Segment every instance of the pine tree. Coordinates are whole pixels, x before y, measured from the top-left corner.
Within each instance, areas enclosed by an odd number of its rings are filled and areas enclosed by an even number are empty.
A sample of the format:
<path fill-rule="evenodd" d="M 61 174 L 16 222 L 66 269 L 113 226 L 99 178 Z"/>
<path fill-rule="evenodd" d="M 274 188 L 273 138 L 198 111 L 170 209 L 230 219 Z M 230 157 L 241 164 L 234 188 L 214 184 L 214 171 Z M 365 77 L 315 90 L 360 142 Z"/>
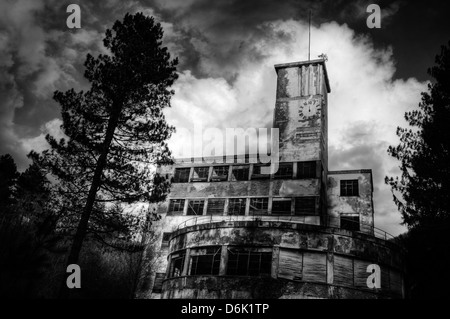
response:
<path fill-rule="evenodd" d="M 52 148 L 40 154 L 31 151 L 30 156 L 40 167 L 45 167 L 57 178 L 64 201 L 63 207 L 67 210 L 65 224 L 77 224 L 67 264 L 76 264 L 87 232 L 97 232 L 99 224 L 116 221 L 120 227 L 123 218 L 117 214 L 122 211 L 104 204 L 116 205 L 123 203 L 129 204 L 139 202 L 154 203 L 165 199 L 170 186 L 168 179 L 155 173 L 154 165 L 164 165 L 172 163 L 171 155 L 166 142 L 174 129 L 166 122 L 163 109 L 170 106 L 170 99 L 174 92 L 169 89 L 177 77 L 176 69 L 177 59 L 171 60 L 167 48 L 162 46 L 163 31 L 161 25 L 155 22 L 153 17 L 146 17 L 141 13 L 125 15 L 123 22 L 116 21 L 112 29 L 107 29 L 103 44 L 111 54 L 101 54 L 96 58 L 88 54 L 85 64 L 85 77 L 91 82 L 91 88 L 86 92 L 76 92 L 72 89 L 65 92 L 55 92 L 54 98 L 62 107 L 62 129 L 68 138 L 58 140 L 48 135 L 46 138 Z"/>

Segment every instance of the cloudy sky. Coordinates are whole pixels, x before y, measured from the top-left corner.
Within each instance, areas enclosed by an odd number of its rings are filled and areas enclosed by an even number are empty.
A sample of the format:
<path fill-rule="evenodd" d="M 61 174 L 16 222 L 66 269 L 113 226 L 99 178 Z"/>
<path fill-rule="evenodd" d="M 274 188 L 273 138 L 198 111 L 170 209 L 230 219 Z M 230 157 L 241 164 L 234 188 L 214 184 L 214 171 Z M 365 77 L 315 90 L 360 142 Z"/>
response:
<path fill-rule="evenodd" d="M 104 50 L 101 42 L 105 30 L 126 13 L 141 11 L 156 18 L 165 30 L 165 44 L 180 61 L 178 69 L 180 76 L 174 87 L 176 93 L 172 101 L 172 108 L 167 112 L 169 123 L 192 130 L 194 123 L 202 123 L 204 127 L 228 128 L 271 127 L 275 102 L 276 75 L 272 65 L 308 59 L 308 9 L 313 10 L 311 57 L 324 53 L 329 57 L 327 65 L 332 91 L 329 97 L 329 165 L 331 170 L 371 168 L 374 174 L 374 198 L 376 225 L 395 235 L 405 231 L 389 190 L 383 181 L 385 176 L 398 174 L 397 163 L 386 154 L 388 145 L 397 144 L 396 127 L 406 125 L 403 116 L 406 111 L 416 108 L 429 79 L 427 72 L 441 46 L 450 40 L 449 7 L 441 1 L 429 0 L 422 4 L 417 1 L 356 1 L 328 0 L 316 1 L 244 0 L 202 1 L 190 0 L 119 1 L 1 0 L 0 5 L 0 154 L 11 153 L 21 171 L 30 165 L 26 155 L 32 149 L 40 151 L 47 147 L 43 137 L 47 132 L 60 137 L 60 108 L 51 98 L 55 90 L 86 89 L 90 86 L 83 77 L 83 64 L 87 52 L 96 55 Z M 366 7 L 372 3 L 378 4 L 382 10 L 381 29 L 368 29 Z M 81 6 L 81 29 L 68 29 L 66 7 L 74 2 Z M 180 142 L 184 137 L 174 135 L 171 143 L 175 155 L 180 154 Z"/>

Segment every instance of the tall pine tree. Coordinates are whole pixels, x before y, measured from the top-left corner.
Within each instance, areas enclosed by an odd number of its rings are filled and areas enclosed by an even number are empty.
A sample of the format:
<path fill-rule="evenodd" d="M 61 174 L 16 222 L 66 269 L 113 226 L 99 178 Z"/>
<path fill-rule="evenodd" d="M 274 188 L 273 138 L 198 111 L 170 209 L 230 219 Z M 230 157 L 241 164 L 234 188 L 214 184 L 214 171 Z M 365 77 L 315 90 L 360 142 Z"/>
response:
<path fill-rule="evenodd" d="M 103 44 L 111 54 L 101 54 L 96 58 L 88 54 L 85 64 L 85 77 L 91 82 L 91 88 L 86 92 L 77 92 L 72 89 L 65 92 L 55 92 L 54 99 L 61 105 L 63 123 L 61 127 L 68 139 L 57 140 L 48 134 L 46 138 L 52 148 L 40 154 L 33 152 L 29 155 L 38 166 L 47 168 L 59 181 L 60 191 L 64 198 L 64 209 L 68 210 L 66 224 L 77 223 L 67 264 L 76 264 L 86 233 L 98 229 L 91 217 L 97 214 L 95 220 L 120 221 L 120 217 L 112 213 L 122 211 L 112 208 L 105 211 L 104 202 L 113 204 L 143 202 L 151 203 L 163 200 L 168 192 L 171 183 L 163 176 L 157 175 L 153 169 L 155 165 L 171 164 L 172 160 L 166 141 L 170 136 L 174 128 L 167 124 L 162 110 L 170 105 L 170 99 L 174 92 L 169 88 L 177 78 L 176 67 L 177 59 L 172 60 L 166 47 L 162 46 L 163 31 L 161 25 L 152 18 L 139 13 L 125 15 L 123 22 L 116 21 L 112 29 L 107 29 Z"/>

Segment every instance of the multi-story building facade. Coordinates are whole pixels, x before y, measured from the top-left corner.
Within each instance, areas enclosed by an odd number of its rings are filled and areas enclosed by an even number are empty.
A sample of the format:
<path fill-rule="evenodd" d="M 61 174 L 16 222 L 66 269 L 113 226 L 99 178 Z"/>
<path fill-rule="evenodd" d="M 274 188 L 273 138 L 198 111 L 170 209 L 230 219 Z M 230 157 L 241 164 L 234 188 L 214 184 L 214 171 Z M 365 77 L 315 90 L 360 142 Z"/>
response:
<path fill-rule="evenodd" d="M 275 65 L 277 76 L 276 101 L 273 126 L 279 129 L 279 163 L 275 173 L 267 174 L 258 156 L 235 156 L 232 163 L 224 157 L 183 159 L 176 160 L 174 166 L 159 167 L 160 173 L 172 176 L 173 183 L 168 199 L 156 208 L 162 219 L 155 224 L 157 239 L 148 246 L 157 251 L 160 259 L 147 274 L 144 268 L 140 297 L 153 298 L 400 298 L 404 296 L 403 283 L 402 249 L 383 232 L 374 227 L 374 216 L 372 174 L 370 168 L 347 171 L 328 171 L 327 140 L 328 95 L 330 88 L 325 61 L 320 60 Z"/>

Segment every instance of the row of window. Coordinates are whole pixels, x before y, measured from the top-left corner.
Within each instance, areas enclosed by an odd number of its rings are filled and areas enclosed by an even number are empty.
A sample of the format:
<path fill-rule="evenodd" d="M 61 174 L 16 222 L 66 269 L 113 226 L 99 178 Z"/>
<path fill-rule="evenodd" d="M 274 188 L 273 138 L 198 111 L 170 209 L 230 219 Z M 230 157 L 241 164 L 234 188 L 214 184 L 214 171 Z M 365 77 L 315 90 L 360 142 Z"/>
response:
<path fill-rule="evenodd" d="M 169 278 L 182 276 L 184 270 L 186 275 L 218 275 L 220 270 L 220 265 L 222 250 L 222 246 L 211 246 L 211 247 L 192 249 L 186 259 L 186 251 L 179 252 L 172 255 L 169 271 Z M 225 271 L 225 275 L 244 276 L 270 276 L 271 272 L 272 252 L 262 251 L 256 251 L 251 249 L 227 247 L 226 249 L 227 259 L 227 263 Z M 184 269 L 186 261 L 188 262 L 186 270 Z"/>
<path fill-rule="evenodd" d="M 250 172 L 250 164 L 244 165 L 205 166 L 181 168 L 176 168 L 173 179 L 173 183 L 200 182 L 236 181 L 243 181 L 259 179 L 268 179 L 272 178 L 276 179 L 305 178 L 316 178 L 316 161 L 311 161 L 309 162 L 299 162 L 295 163 L 291 162 L 287 163 L 279 163 L 277 172 L 272 175 L 264 173 L 270 168 L 270 164 L 253 164 L 253 170 L 251 175 Z M 297 169 L 294 177 L 294 164 L 296 164 Z"/>
<path fill-rule="evenodd" d="M 246 215 L 247 200 L 249 203 L 249 215 L 269 214 L 269 197 L 262 197 L 260 198 L 220 198 L 198 199 L 170 199 L 167 213 L 171 215 L 183 215 L 186 210 L 186 215 L 222 215 L 226 214 L 231 215 Z M 312 215 L 316 214 L 316 196 L 302 196 L 304 197 L 284 198 L 271 198 L 271 214 L 276 215 L 291 215 L 292 211 L 296 215 Z M 205 211 L 206 204 L 206 213 Z"/>

